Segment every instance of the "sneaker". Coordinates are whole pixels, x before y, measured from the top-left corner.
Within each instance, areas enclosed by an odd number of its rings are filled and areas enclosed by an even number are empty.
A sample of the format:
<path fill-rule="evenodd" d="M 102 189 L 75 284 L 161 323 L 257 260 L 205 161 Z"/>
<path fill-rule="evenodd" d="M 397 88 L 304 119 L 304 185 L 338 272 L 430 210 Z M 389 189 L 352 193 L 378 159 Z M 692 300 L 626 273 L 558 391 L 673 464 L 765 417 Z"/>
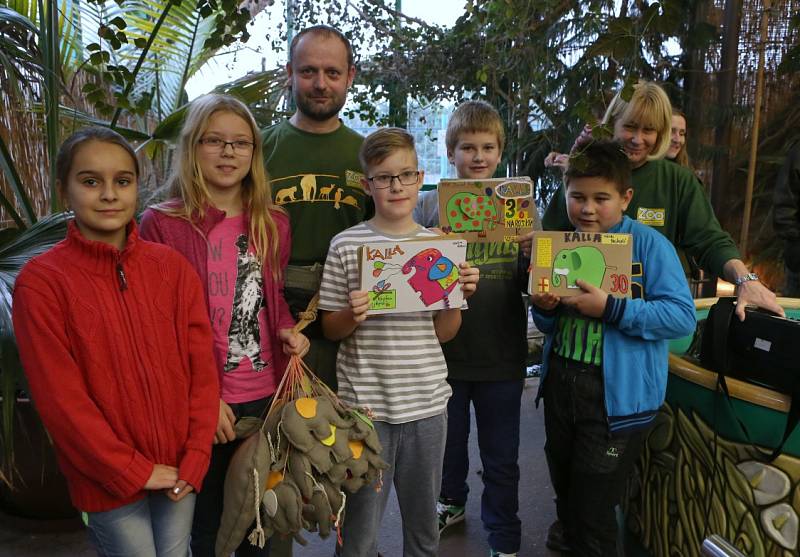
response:
<path fill-rule="evenodd" d="M 504 553 L 491 549 L 490 552 L 490 557 L 517 557 L 517 553 Z"/>
<path fill-rule="evenodd" d="M 439 529 L 440 533 L 446 528 L 456 523 L 464 521 L 465 517 L 465 506 L 449 504 L 440 498 L 437 504 L 437 510 Z"/>
<path fill-rule="evenodd" d="M 564 552 L 571 552 L 571 546 L 567 538 L 565 530 L 562 523 L 558 520 L 557 520 L 551 524 L 548 530 L 545 544 L 547 548 L 555 551 Z"/>

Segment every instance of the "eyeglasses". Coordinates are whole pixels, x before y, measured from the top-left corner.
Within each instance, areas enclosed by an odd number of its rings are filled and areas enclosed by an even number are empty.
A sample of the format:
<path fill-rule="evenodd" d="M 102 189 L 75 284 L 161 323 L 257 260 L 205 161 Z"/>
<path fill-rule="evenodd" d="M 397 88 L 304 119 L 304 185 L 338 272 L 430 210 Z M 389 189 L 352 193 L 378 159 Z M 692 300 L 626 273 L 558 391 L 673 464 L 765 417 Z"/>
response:
<path fill-rule="evenodd" d="M 367 178 L 373 185 L 376 189 L 385 189 L 390 187 L 394 179 L 397 179 L 402 186 L 409 186 L 417 184 L 419 180 L 420 171 L 405 171 L 397 175 L 382 174 Z"/>
<path fill-rule="evenodd" d="M 252 151 L 254 147 L 254 143 L 249 141 L 244 140 L 226 141 L 217 137 L 209 137 L 205 138 L 201 138 L 198 142 L 200 144 L 209 152 L 224 152 L 228 144 L 232 147 L 234 154 L 242 156 L 249 155 Z"/>

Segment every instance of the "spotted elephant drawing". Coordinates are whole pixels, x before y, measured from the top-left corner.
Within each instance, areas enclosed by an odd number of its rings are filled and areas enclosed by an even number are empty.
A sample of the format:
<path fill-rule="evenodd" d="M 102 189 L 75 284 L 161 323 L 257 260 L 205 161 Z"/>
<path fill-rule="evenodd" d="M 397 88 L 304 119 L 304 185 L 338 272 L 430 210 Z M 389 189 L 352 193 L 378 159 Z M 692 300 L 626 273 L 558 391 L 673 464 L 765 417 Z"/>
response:
<path fill-rule="evenodd" d="M 494 229 L 497 225 L 497 209 L 495 205 L 494 197 L 490 193 L 486 195 L 467 192 L 459 192 L 449 199 L 447 205 L 447 219 L 449 227 L 453 232 L 484 232 Z"/>

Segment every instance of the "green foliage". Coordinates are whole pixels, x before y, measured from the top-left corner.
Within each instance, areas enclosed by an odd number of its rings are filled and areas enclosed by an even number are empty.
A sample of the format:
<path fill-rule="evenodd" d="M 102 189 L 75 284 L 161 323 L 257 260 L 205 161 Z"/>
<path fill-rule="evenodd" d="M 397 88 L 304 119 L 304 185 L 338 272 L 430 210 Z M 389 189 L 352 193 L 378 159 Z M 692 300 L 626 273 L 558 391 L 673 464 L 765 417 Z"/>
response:
<path fill-rule="evenodd" d="M 329 1 L 321 8 L 310 2 L 299 3 L 295 24 L 297 28 L 324 21 L 344 30 L 353 43 L 355 52 L 378 51 L 360 63 L 356 89 L 350 97 L 357 103 L 353 113 L 379 126 L 389 122 L 376 111 L 376 106 L 389 101 L 396 86 L 422 101 L 460 101 L 467 98 L 483 98 L 500 109 L 506 123 L 508 143 L 504 157 L 512 174 L 528 174 L 538 181 L 540 201 L 545 203 L 558 181 L 543 168 L 544 156 L 551 150 L 567 150 L 585 123 L 596 123 L 611 95 L 623 85 L 627 95 L 638 78 L 680 81 L 680 57 L 669 54 L 665 44 L 673 38 L 682 44 L 689 35 L 702 44 L 717 39 L 717 29 L 707 25 L 689 27 L 691 0 L 634 1 L 592 0 L 466 0 L 464 12 L 452 28 L 445 29 L 396 13 L 388 0 Z"/>
<path fill-rule="evenodd" d="M 13 481 L 13 413 L 16 394 L 24 380 L 13 340 L 11 321 L 11 293 L 16 275 L 27 260 L 50 247 L 64 236 L 65 216 L 58 213 L 38 220 L 17 171 L 17 165 L 53 162 L 62 131 L 86 124 L 111 126 L 134 141 L 156 143 L 167 128 L 162 126 L 152 135 L 154 116 L 176 113 L 163 119 L 175 134 L 182 117 L 186 82 L 220 47 L 248 37 L 245 27 L 252 14 L 233 0 L 202 0 L 199 4 L 190 0 L 118 0 L 112 4 L 103 0 L 9 1 L 0 0 L 0 70 L 14 99 L 5 98 L 3 108 L 20 105 L 27 110 L 43 113 L 46 129 L 47 159 L 42 161 L 15 161 L 0 137 L 0 168 L 16 198 L 10 200 L 0 191 L 0 203 L 17 226 L 0 232 L 0 392 L 3 396 L 0 417 L 3 453 L 0 457 L 0 480 Z M 219 88 L 255 104 L 262 116 L 268 113 L 280 92 L 280 70 L 251 76 Z M 74 103 L 69 87 L 82 72 L 80 98 L 91 106 L 88 112 L 61 102 Z M 50 178 L 46 183 L 27 186 L 55 189 L 54 164 L 50 164 Z M 57 195 L 51 191 L 51 212 L 56 212 Z M 137 129 L 121 125 L 122 121 L 132 122 Z"/>
<path fill-rule="evenodd" d="M 0 457 L 0 479 L 12 483 L 15 477 L 13 436 L 14 410 L 17 396 L 25 389 L 24 378 L 14 339 L 11 313 L 13 285 L 22 267 L 32 258 L 46 251 L 63 238 L 65 234 L 68 216 L 62 213 L 44 217 L 26 230 L 10 229 L 2 231 L 0 238 L 0 370 L 0 396 L 2 400 L 0 411 L 0 440 L 4 449 Z"/>

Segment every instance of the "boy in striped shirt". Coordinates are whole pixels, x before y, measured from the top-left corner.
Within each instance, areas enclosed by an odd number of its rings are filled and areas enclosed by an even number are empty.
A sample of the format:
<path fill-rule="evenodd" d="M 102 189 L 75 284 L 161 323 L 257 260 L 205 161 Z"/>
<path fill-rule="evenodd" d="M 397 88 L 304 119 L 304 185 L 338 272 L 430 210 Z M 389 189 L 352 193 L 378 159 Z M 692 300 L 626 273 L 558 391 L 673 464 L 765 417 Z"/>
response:
<path fill-rule="evenodd" d="M 369 294 L 359 289 L 358 247 L 371 242 L 405 240 L 438 235 L 415 223 L 412 217 L 424 173 L 419 170 L 413 137 L 399 127 L 377 130 L 365 139 L 360 152 L 361 163 L 367 177 L 361 181 L 365 190 L 375 201 L 375 217 L 335 235 L 330 245 L 320 290 L 323 332 L 328 339 L 341 341 L 337 359 L 338 395 L 348 404 L 370 407 L 374 415 L 374 424 L 384 449 L 382 456 L 390 465 L 383 477 L 385 486 L 394 485 L 400 505 L 403 525 L 404 557 L 436 557 L 439 537 L 436 508 L 441 482 L 441 470 L 446 432 L 446 406 L 451 390 L 446 380 L 447 370 L 440 344 L 453 338 L 461 325 L 461 308 L 438 311 L 366 316 Z M 377 535 L 390 490 L 376 491 L 375 486 L 367 486 L 348 498 L 341 557 L 375 557 L 377 553 Z M 476 290 L 479 271 L 466 263 L 461 263 L 459 280 L 466 299 Z"/>

